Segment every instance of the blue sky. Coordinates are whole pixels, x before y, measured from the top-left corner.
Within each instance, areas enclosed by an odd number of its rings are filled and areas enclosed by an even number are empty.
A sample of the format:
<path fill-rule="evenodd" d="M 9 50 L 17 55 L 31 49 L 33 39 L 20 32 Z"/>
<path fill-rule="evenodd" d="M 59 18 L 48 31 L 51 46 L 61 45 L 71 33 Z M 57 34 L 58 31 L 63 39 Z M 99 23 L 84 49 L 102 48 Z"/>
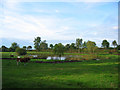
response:
<path fill-rule="evenodd" d="M 40 36 L 42 40 L 46 40 L 48 44 L 63 43 L 64 45 L 68 43 L 75 43 L 76 38 L 81 38 L 85 41 L 91 40 L 96 42 L 97 46 L 101 46 L 101 43 L 103 39 L 107 39 L 110 43 L 114 40 L 118 41 L 118 3 L 116 2 L 9 2 L 5 1 L 7 2 L 2 2 L 0 9 L 2 12 L 0 16 L 0 20 L 2 20 L 2 22 L 0 30 L 0 39 L 2 40 L 2 44 L 0 45 L 6 45 L 4 46 L 10 47 L 11 43 L 13 42 L 17 42 L 21 47 L 24 45 L 29 46 L 27 45 L 32 45 L 33 47 L 33 41 L 35 37 Z"/>

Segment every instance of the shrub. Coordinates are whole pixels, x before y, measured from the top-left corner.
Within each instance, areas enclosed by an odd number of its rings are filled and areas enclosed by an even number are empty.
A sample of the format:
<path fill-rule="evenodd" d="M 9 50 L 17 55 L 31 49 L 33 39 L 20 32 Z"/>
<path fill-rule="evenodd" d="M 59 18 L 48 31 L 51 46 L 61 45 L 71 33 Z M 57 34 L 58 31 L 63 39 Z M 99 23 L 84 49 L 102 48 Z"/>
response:
<path fill-rule="evenodd" d="M 27 51 L 23 48 L 17 48 L 16 51 L 17 54 L 20 55 L 26 55 L 27 53 Z"/>

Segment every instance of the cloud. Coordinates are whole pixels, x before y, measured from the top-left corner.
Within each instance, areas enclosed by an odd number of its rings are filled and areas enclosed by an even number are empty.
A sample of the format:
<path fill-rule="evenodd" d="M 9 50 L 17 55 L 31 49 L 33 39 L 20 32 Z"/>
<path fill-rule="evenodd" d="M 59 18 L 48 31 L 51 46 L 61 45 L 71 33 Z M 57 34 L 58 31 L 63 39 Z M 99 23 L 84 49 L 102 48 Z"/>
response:
<path fill-rule="evenodd" d="M 71 19 L 65 19 L 67 18 L 63 19 L 59 18 L 50 16 L 44 17 L 45 16 L 41 17 L 36 17 L 32 15 L 23 15 L 13 12 L 6 10 L 6 13 L 4 15 L 4 19 L 3 21 L 4 25 L 1 31 L 2 31 L 2 34 L 1 38 L 13 38 L 27 40 L 33 40 L 34 37 L 39 36 L 43 38 L 43 39 L 52 40 L 61 40 L 59 39 L 65 40 L 72 39 L 73 37 L 69 35 L 67 36 L 62 35 L 67 32 L 70 28 L 72 26 L 67 26 L 71 20 L 72 23 Z M 66 24 L 62 23 L 64 22 L 68 23 Z"/>
<path fill-rule="evenodd" d="M 55 10 L 56 14 L 57 13 L 61 12 L 59 10 Z"/>
<path fill-rule="evenodd" d="M 18 1 L 16 2 L 118 2 L 120 0 L 73 0 L 75 1 L 71 0 L 5 0 L 7 1 L 14 2 Z"/>
<path fill-rule="evenodd" d="M 111 28 L 115 29 L 113 30 L 118 30 L 118 26 L 115 26 Z"/>
<path fill-rule="evenodd" d="M 112 35 L 116 35 L 117 34 L 116 30 L 112 30 L 114 29 L 118 29 L 116 28 L 116 24 L 111 26 L 106 24 L 104 25 L 103 26 L 104 22 L 101 26 L 98 22 L 89 20 L 85 21 L 79 19 L 79 16 L 76 20 L 74 14 L 72 17 L 71 15 L 65 16 L 66 13 L 63 13 L 63 17 L 62 14 L 58 15 L 59 14 L 56 14 L 61 12 L 56 8 L 55 7 L 50 11 L 47 9 L 39 8 L 34 11 L 33 9 L 34 13 L 28 12 L 24 12 L 24 8 L 19 2 L 11 3 L 13 2 L 8 3 L 8 2 L 4 4 L 6 4 L 6 8 L 4 8 L 4 17 L 3 24 L 4 24 L 0 30 L 0 38 L 10 38 L 26 40 L 33 41 L 34 37 L 40 36 L 42 39 L 43 41 L 44 39 L 49 41 L 52 40 L 56 40 L 60 41 L 61 40 L 68 41 L 72 41 L 76 39 L 77 38 L 82 38 L 85 40 L 92 40 L 98 43 L 100 43 L 102 39 L 104 39 L 105 38 L 110 40 L 117 39 L 117 37 Z M 62 13 L 63 12 L 67 12 L 64 10 L 60 9 Z M 36 14 L 35 12 L 40 12 Z M 11 5 L 8 4 L 12 3 L 11 4 Z M 44 12 L 46 14 L 43 14 Z M 50 7 L 45 7 L 48 8 Z M 69 10 L 72 8 L 68 9 Z M 30 11 L 32 11 L 31 9 Z M 39 13 L 43 13 L 41 14 Z M 1 17 L 0 19 L 1 21 Z"/>

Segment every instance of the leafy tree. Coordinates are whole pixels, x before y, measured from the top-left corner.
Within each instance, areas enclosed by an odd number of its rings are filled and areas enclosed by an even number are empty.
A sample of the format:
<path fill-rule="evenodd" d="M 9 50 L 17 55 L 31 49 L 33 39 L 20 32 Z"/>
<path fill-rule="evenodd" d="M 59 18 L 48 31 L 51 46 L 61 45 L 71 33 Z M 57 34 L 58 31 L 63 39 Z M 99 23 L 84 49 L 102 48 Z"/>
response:
<path fill-rule="evenodd" d="M 2 50 L 2 52 L 7 52 L 8 50 L 8 48 L 7 47 L 3 45 L 1 48 Z"/>
<path fill-rule="evenodd" d="M 36 39 L 35 37 L 34 44 L 34 48 L 38 51 L 40 51 L 40 47 L 41 37 L 37 37 Z"/>
<path fill-rule="evenodd" d="M 55 44 L 55 45 L 53 50 L 54 54 L 58 55 L 60 58 L 63 54 L 64 56 L 64 47 L 60 42 L 59 44 Z"/>
<path fill-rule="evenodd" d="M 117 43 L 115 39 L 112 43 L 112 44 L 114 47 L 114 49 L 116 45 L 117 47 Z"/>
<path fill-rule="evenodd" d="M 13 42 L 10 48 L 11 48 L 12 51 L 15 52 L 16 48 L 20 47 L 19 46 L 16 42 Z"/>
<path fill-rule="evenodd" d="M 18 48 L 20 47 L 16 48 L 16 53 L 19 55 L 26 55 L 27 53 L 27 51 L 23 48 Z"/>
<path fill-rule="evenodd" d="M 31 50 L 32 48 L 32 46 L 28 46 L 27 49 L 27 50 Z"/>
<path fill-rule="evenodd" d="M 76 41 L 76 47 L 78 50 L 78 52 L 81 51 L 82 45 L 82 39 L 77 38 Z M 79 51 L 79 49 L 80 49 L 80 50 Z"/>
<path fill-rule="evenodd" d="M 15 52 L 14 51 L 11 47 L 7 49 L 9 50 L 7 51 L 11 52 Z"/>
<path fill-rule="evenodd" d="M 70 50 L 72 53 L 75 48 L 76 50 L 75 43 L 71 43 L 70 48 Z"/>
<path fill-rule="evenodd" d="M 65 47 L 66 50 L 69 50 L 70 48 L 70 44 L 66 44 Z"/>
<path fill-rule="evenodd" d="M 86 41 L 84 41 L 83 46 L 83 48 L 86 48 L 87 47 L 86 43 L 87 45 Z"/>
<path fill-rule="evenodd" d="M 53 44 L 50 44 L 50 48 L 53 49 L 54 45 L 53 47 Z"/>
<path fill-rule="evenodd" d="M 27 47 L 25 46 L 22 47 L 26 50 Z"/>
<path fill-rule="evenodd" d="M 97 50 L 97 47 L 95 42 L 89 41 L 88 41 L 86 45 L 87 45 L 87 48 L 88 52 L 92 53 L 96 52 L 94 51 Z"/>
<path fill-rule="evenodd" d="M 2 52 L 2 46 L 0 49 L 0 52 Z"/>
<path fill-rule="evenodd" d="M 117 49 L 120 50 L 120 45 L 117 45 Z"/>
<path fill-rule="evenodd" d="M 102 47 L 107 48 L 109 48 L 109 42 L 107 40 L 103 40 L 102 43 Z"/>
<path fill-rule="evenodd" d="M 76 49 L 75 44 L 76 43 L 71 43 L 70 48 L 72 49 Z"/>
<path fill-rule="evenodd" d="M 40 45 L 40 49 L 44 50 L 47 49 L 48 49 L 48 43 L 47 45 L 46 40 L 45 40 L 41 42 Z"/>

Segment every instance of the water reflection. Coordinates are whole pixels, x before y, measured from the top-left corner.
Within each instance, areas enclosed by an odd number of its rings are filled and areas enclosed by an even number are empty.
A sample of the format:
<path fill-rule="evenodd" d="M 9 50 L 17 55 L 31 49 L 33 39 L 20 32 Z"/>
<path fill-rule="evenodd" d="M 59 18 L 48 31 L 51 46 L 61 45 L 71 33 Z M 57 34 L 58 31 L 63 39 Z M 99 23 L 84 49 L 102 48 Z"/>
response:
<path fill-rule="evenodd" d="M 53 57 L 49 56 L 48 55 L 47 60 L 65 60 L 67 58 L 65 57 Z"/>
<path fill-rule="evenodd" d="M 45 59 L 50 60 L 65 60 L 67 58 L 65 57 L 54 57 L 56 56 L 53 57 L 49 56 Z M 28 55 L 33 57 L 35 58 L 38 58 L 38 55 Z"/>
<path fill-rule="evenodd" d="M 28 56 L 38 57 L 38 55 L 30 55 Z"/>

